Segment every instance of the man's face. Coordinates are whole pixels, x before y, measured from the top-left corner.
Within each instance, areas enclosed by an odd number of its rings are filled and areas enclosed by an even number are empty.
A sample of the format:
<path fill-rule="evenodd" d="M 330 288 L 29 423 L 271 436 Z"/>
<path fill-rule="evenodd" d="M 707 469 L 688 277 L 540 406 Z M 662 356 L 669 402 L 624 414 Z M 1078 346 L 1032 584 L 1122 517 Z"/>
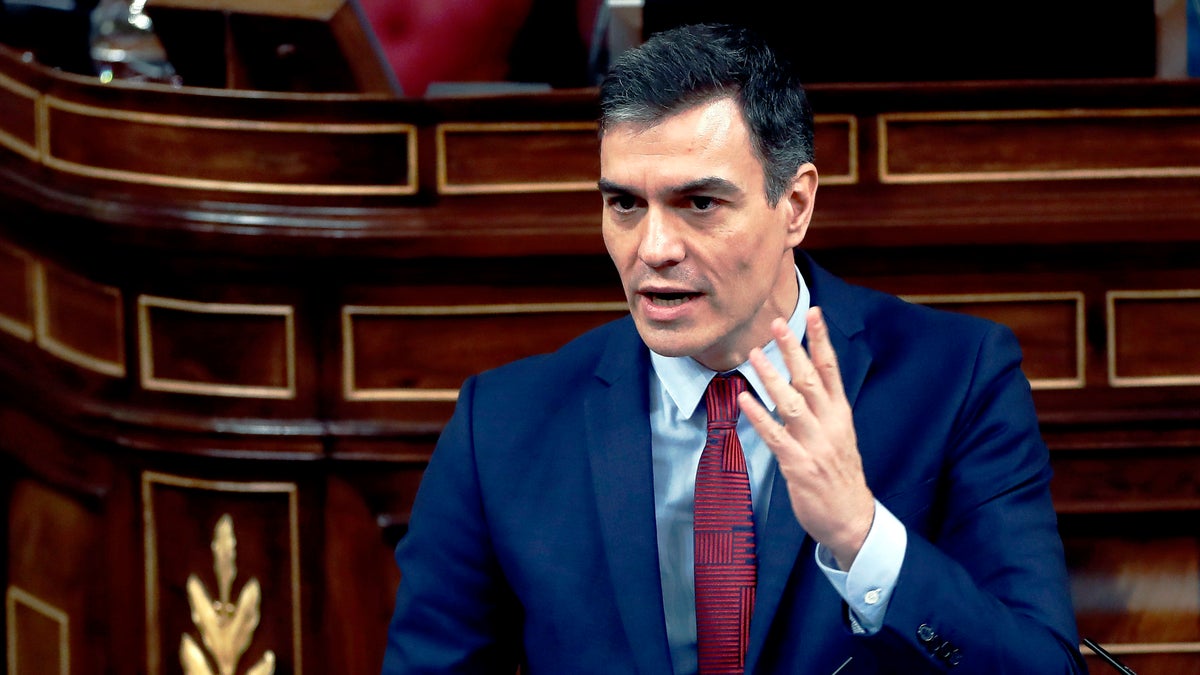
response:
<path fill-rule="evenodd" d="M 788 317 L 794 309 L 798 293 L 791 250 L 802 241 L 810 218 L 817 184 L 816 169 L 810 164 L 802 165 L 789 189 L 774 208 L 767 204 L 762 166 L 753 153 L 749 133 L 735 102 L 726 97 L 675 114 L 654 125 L 617 124 L 607 128 L 602 139 L 600 188 L 604 201 L 602 229 L 606 247 L 619 272 L 634 321 L 648 348 L 665 356 L 691 356 L 712 370 L 725 371 L 745 361 L 751 348 L 770 342 L 769 323 L 776 317 Z"/>

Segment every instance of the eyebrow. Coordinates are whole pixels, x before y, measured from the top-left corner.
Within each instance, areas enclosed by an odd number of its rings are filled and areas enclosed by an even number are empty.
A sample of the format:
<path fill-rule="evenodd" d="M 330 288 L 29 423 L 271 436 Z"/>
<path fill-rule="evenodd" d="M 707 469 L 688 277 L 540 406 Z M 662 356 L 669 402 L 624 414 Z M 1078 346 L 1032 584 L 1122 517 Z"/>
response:
<path fill-rule="evenodd" d="M 695 179 L 669 188 L 666 192 L 675 195 L 688 195 L 702 193 L 714 193 L 728 195 L 738 195 L 742 194 L 741 188 L 727 179 L 715 176 Z M 600 192 L 610 194 L 636 194 L 636 191 L 629 187 L 618 184 L 602 177 L 597 183 L 598 188 Z"/>
<path fill-rule="evenodd" d="M 670 191 L 679 194 L 712 193 L 733 194 L 741 194 L 742 190 L 735 184 L 727 179 L 715 176 L 710 176 L 687 182 L 675 187 Z"/>
<path fill-rule="evenodd" d="M 606 179 L 602 178 L 597 181 L 597 186 L 600 192 L 604 193 L 623 194 L 631 194 L 632 190 L 624 186 L 622 186 Z"/>

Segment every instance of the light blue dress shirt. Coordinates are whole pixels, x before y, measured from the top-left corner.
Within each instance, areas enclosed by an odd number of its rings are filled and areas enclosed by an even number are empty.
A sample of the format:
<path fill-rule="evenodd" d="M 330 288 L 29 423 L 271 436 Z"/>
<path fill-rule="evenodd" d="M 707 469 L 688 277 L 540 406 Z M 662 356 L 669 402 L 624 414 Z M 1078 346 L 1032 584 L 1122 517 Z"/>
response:
<path fill-rule="evenodd" d="M 695 476 L 706 439 L 706 411 L 699 407 L 708 383 L 716 373 L 689 357 L 665 357 L 651 352 L 650 416 L 659 563 L 668 638 L 676 675 L 690 675 L 697 672 L 693 534 L 692 529 Z M 821 546 L 817 546 L 816 562 L 850 608 L 853 630 L 869 634 L 879 631 L 904 555 L 907 541 L 905 527 L 876 500 L 875 519 L 863 547 L 848 573 L 839 570 L 831 554 Z M 776 470 L 776 459 L 743 415 L 736 429 L 744 450 L 751 489 L 757 539 L 761 543 Z M 799 298 L 788 325 L 800 339 L 804 336 L 811 294 L 798 270 Z M 737 366 L 758 398 L 774 414 L 775 405 L 749 362 Z M 781 374 L 788 373 L 776 342 L 772 341 L 764 347 L 764 355 Z M 772 517 L 795 517 L 790 510 Z"/>

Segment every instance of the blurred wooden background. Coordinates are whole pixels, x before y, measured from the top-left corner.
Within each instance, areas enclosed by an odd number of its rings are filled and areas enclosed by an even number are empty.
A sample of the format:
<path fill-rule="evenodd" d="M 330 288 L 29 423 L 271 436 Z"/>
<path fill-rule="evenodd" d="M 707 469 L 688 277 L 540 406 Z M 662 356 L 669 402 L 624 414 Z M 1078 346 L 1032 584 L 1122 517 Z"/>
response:
<path fill-rule="evenodd" d="M 235 672 L 274 658 L 276 673 L 377 673 L 398 575 L 391 558 L 424 465 L 464 378 L 475 371 L 548 349 L 625 312 L 618 282 L 600 240 L 595 90 L 420 99 L 392 96 L 378 70 L 356 70 L 354 57 L 312 76 L 343 81 L 350 93 L 112 83 L 51 68 L 0 46 L 0 509 L 0 569 L 6 590 L 5 649 L 10 673 L 182 673 L 187 643 L 202 642 L 190 605 L 201 597 L 231 611 L 253 609 L 247 589 L 256 587 L 261 618 Z M 1200 672 L 1200 81 L 1119 79 L 811 85 L 822 186 L 806 249 L 840 276 L 921 302 L 1002 320 L 1019 336 L 1056 472 L 1054 487 L 1081 630 L 1144 674 Z M 216 529 L 226 514 L 237 544 L 232 550 Z M 254 73 L 245 63 L 225 69 L 243 82 Z"/>

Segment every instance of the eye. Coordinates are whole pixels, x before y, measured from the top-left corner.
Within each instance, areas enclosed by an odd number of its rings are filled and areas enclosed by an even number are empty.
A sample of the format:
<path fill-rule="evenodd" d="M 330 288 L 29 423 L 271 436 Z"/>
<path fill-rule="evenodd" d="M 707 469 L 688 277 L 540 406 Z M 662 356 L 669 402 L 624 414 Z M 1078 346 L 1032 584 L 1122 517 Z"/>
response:
<path fill-rule="evenodd" d="M 637 206 L 637 200 L 634 196 L 627 194 L 616 194 L 607 198 L 607 203 L 610 208 L 620 213 L 627 213 L 633 211 Z"/>
<path fill-rule="evenodd" d="M 715 198 L 707 196 L 695 195 L 688 198 L 693 209 L 699 211 L 708 211 L 714 209 L 719 205 L 719 201 Z"/>

